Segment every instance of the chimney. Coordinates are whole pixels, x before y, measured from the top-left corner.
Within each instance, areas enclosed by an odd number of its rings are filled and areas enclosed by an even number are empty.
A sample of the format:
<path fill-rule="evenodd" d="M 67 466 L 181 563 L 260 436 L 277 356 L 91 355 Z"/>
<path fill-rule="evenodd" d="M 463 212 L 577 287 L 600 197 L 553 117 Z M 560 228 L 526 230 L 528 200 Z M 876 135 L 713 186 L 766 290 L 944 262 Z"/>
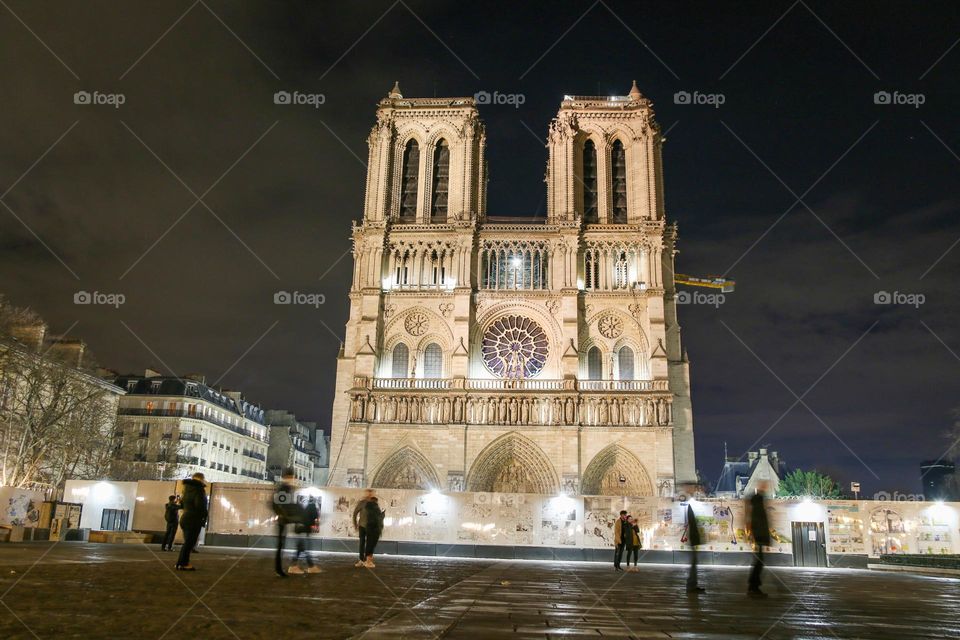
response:
<path fill-rule="evenodd" d="M 758 456 L 757 452 L 752 451 L 748 453 L 748 460 L 751 464 L 756 460 Z M 761 452 L 766 451 L 761 449 Z"/>
<path fill-rule="evenodd" d="M 190 380 L 197 382 L 201 384 L 205 384 L 205 377 L 203 374 L 195 373 L 186 373 L 183 377 Z"/>
<path fill-rule="evenodd" d="M 80 340 L 74 340 L 58 339 L 51 342 L 48 352 L 52 358 L 58 360 L 71 367 L 80 367 L 82 363 L 85 349 L 85 344 Z"/>
<path fill-rule="evenodd" d="M 148 378 L 157 377 L 161 377 L 162 374 L 152 369 L 146 369 L 143 377 Z"/>
<path fill-rule="evenodd" d="M 46 337 L 47 325 L 41 321 L 35 323 L 14 325 L 10 329 L 11 336 L 16 340 L 25 346 L 35 351 L 40 351 Z"/>

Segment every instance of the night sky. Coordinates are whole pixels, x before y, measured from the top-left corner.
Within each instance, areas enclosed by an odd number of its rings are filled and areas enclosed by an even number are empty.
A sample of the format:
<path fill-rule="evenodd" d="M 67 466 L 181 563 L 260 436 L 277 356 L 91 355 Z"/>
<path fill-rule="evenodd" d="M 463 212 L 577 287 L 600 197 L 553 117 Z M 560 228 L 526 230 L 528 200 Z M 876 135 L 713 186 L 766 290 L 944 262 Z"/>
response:
<path fill-rule="evenodd" d="M 919 492 L 919 461 L 941 456 L 951 443 L 943 434 L 956 419 L 960 381 L 957 281 L 960 258 L 960 132 L 956 115 L 960 101 L 960 6 L 956 3 L 645 3 L 263 2 L 3 2 L 0 24 L 0 290 L 12 303 L 36 309 L 53 329 L 86 340 L 102 365 L 123 372 L 200 373 L 268 408 L 284 408 L 329 427 L 335 360 L 347 313 L 350 221 L 362 218 L 367 137 L 378 102 L 397 79 L 405 96 L 469 96 L 481 91 L 523 95 L 523 104 L 480 106 L 488 129 L 489 215 L 545 215 L 546 129 L 564 94 L 625 95 L 635 78 L 668 135 L 664 156 L 667 217 L 681 228 L 677 271 L 699 275 L 727 274 L 738 282 L 722 306 L 689 305 L 679 311 L 691 363 L 698 469 L 713 482 L 722 467 L 724 441 L 733 456 L 767 443 L 794 467 L 814 467 L 863 484 L 864 495 L 881 489 Z M 321 307 L 273 305 L 276 290 L 325 294 Z M 73 304 L 80 290 L 125 295 L 121 307 Z M 323 105 L 275 105 L 276 91 L 324 94 Z M 73 103 L 77 91 L 123 94 L 123 105 Z M 924 295 L 923 305 L 873 303 L 877 291 Z M 720 94 L 723 104 L 676 104 L 674 95 L 683 90 L 705 101 Z M 876 104 L 875 93 L 884 91 L 898 104 Z"/>

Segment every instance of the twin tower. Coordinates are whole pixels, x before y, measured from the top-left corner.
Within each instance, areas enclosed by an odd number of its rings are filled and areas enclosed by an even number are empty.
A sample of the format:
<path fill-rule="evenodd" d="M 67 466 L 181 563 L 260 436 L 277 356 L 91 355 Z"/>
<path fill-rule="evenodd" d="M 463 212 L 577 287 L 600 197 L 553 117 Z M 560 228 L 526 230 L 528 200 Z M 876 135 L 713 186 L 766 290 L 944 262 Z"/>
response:
<path fill-rule="evenodd" d="M 688 364 L 680 343 L 673 276 L 676 230 L 665 223 L 661 163 L 662 136 L 651 105 L 634 85 L 626 96 L 565 96 L 548 132 L 547 217 L 512 218 L 487 215 L 486 133 L 473 98 L 405 98 L 397 85 L 379 104 L 370 137 L 364 218 L 352 228 L 354 267 L 344 345 L 338 357 L 331 443 L 331 485 L 483 492 L 636 496 L 670 496 L 696 482 Z"/>

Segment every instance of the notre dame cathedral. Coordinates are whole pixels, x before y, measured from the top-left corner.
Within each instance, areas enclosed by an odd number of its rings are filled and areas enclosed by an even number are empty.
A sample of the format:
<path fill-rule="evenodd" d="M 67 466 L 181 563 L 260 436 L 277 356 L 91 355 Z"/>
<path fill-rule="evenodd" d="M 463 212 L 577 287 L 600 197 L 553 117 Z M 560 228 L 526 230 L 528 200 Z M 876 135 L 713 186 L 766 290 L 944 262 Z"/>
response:
<path fill-rule="evenodd" d="M 565 96 L 548 130 L 547 218 L 523 219 L 487 215 L 486 131 L 473 98 L 407 98 L 396 85 L 379 104 L 371 133 L 363 220 L 353 226 L 353 277 L 345 341 L 338 358 L 330 454 L 332 486 L 549 494 L 669 496 L 696 482 L 688 361 L 680 340 L 673 274 L 676 230 L 665 218 L 661 150 L 663 137 L 650 102 L 634 85 L 626 96 Z"/>

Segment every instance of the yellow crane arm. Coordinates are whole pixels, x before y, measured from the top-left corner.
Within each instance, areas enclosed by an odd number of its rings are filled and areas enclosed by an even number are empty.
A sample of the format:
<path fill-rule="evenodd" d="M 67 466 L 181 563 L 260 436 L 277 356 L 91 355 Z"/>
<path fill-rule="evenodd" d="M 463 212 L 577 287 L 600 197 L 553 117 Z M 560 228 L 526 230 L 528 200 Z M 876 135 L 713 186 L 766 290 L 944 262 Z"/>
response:
<path fill-rule="evenodd" d="M 674 276 L 675 283 L 691 286 L 719 289 L 724 293 L 734 292 L 735 287 L 735 282 L 734 280 L 718 276 L 699 277 L 676 273 Z"/>

